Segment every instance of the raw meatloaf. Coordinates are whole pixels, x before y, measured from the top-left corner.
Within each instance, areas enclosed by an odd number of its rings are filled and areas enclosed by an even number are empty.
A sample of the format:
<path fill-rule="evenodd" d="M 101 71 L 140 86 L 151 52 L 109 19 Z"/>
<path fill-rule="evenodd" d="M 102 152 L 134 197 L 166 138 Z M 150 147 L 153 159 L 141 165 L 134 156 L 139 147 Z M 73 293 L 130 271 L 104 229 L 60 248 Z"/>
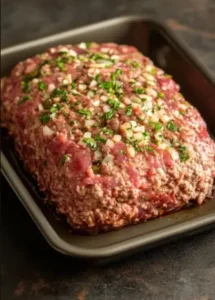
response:
<path fill-rule="evenodd" d="M 205 123 L 197 110 L 187 102 L 179 92 L 179 87 L 169 75 L 153 65 L 152 61 L 143 55 L 134 47 L 109 43 L 100 44 L 92 43 L 82 43 L 76 46 L 71 45 L 57 46 L 44 53 L 19 63 L 12 71 L 9 77 L 2 79 L 2 116 L 3 126 L 7 127 L 10 134 L 14 137 L 16 148 L 25 166 L 37 179 L 40 190 L 44 191 L 49 203 L 54 203 L 58 212 L 64 215 L 71 226 L 75 229 L 93 233 L 117 228 L 149 219 L 185 206 L 191 201 L 200 204 L 212 195 L 213 181 L 215 174 L 215 144 L 209 136 Z"/>

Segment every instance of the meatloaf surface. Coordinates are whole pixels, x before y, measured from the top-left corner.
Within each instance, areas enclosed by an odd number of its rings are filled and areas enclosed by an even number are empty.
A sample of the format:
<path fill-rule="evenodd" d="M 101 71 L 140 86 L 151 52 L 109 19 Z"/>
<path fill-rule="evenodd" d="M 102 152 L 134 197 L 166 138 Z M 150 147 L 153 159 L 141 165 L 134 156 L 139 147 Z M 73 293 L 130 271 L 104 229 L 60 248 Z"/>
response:
<path fill-rule="evenodd" d="M 109 43 L 82 43 L 78 45 L 64 45 L 53 48 L 44 53 L 19 63 L 12 71 L 9 77 L 2 79 L 2 122 L 14 139 L 17 150 L 28 171 L 37 178 L 40 190 L 44 191 L 49 203 L 54 203 L 58 212 L 66 216 L 68 222 L 73 228 L 90 232 L 105 231 L 146 220 L 185 206 L 192 200 L 199 204 L 203 203 L 212 193 L 215 170 L 215 144 L 209 135 L 204 121 L 197 110 L 187 102 L 179 92 L 179 87 L 170 76 L 157 67 L 134 47 Z"/>

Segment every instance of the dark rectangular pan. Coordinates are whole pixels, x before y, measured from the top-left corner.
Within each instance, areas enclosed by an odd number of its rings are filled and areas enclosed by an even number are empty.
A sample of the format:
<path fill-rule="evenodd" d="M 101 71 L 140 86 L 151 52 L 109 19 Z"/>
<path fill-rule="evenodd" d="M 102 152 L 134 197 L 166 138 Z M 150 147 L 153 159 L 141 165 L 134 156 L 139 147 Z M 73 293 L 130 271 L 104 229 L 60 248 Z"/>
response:
<path fill-rule="evenodd" d="M 15 154 L 14 145 L 3 129 L 2 131 L 2 143 L 1 164 L 2 172 L 50 245 L 61 253 L 82 258 L 99 260 L 112 258 L 134 252 L 141 249 L 145 249 L 169 240 L 207 228 L 215 224 L 215 198 L 200 207 L 192 207 L 137 225 L 128 227 L 117 231 L 91 236 L 87 236 L 71 233 L 66 223 L 56 218 L 53 213 L 43 202 L 35 181 L 24 171 L 23 166 Z M 77 43 L 83 41 L 110 42 L 124 43 L 135 46 L 144 54 L 150 57 L 154 62 L 168 73 L 173 75 L 174 79 L 181 85 L 182 92 L 191 103 L 198 108 L 208 124 L 211 134 L 215 136 L 215 88 L 213 80 L 202 65 L 194 59 L 185 46 L 174 37 L 166 27 L 157 22 L 140 17 L 130 16 L 107 21 L 86 27 L 66 32 L 6 49 L 2 50 L 2 62 L 1 66 L 2 76 L 7 75 L 14 65 L 21 60 L 41 52 L 51 46 L 68 43 Z"/>

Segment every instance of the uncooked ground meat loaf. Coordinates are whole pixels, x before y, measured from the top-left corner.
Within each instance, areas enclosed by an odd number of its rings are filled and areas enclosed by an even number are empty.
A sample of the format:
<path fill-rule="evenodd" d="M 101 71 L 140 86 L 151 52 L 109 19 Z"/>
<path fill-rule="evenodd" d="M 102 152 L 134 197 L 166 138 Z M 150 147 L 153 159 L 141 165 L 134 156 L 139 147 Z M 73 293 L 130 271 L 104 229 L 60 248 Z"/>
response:
<path fill-rule="evenodd" d="M 109 230 L 132 224 L 155 217 L 184 206 L 192 200 L 201 205 L 212 193 L 213 181 L 215 174 L 215 144 L 209 136 L 205 123 L 197 110 L 187 102 L 179 92 L 179 87 L 172 78 L 154 65 L 134 47 L 109 43 L 100 44 L 92 43 L 82 43 L 77 46 L 70 45 L 58 46 L 44 53 L 19 63 L 12 71 L 9 77 L 2 79 L 2 116 L 3 126 L 7 127 L 10 134 L 14 137 L 16 148 L 27 169 L 37 178 L 40 189 L 46 193 L 48 203 L 54 203 L 58 212 L 66 216 L 68 222 L 75 229 L 93 232 Z"/>

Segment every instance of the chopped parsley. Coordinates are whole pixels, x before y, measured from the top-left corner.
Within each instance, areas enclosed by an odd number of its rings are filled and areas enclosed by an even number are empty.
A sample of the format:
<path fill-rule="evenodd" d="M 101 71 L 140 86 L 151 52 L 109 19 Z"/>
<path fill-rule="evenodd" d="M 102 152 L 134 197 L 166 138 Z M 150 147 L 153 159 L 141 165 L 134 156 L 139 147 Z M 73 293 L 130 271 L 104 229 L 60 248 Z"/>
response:
<path fill-rule="evenodd" d="M 62 90 L 62 89 L 57 88 L 53 90 L 51 94 L 52 99 L 53 98 L 56 97 L 60 97 L 62 102 L 66 102 L 67 100 L 67 92 L 66 90 Z"/>
<path fill-rule="evenodd" d="M 26 102 L 32 99 L 31 98 L 31 97 L 27 95 L 24 95 L 21 100 L 18 101 L 17 105 L 20 106 Z"/>
<path fill-rule="evenodd" d="M 115 113 L 115 111 L 116 110 L 112 109 L 111 110 L 105 113 L 104 114 L 104 118 L 105 120 L 109 120 L 112 119 Z"/>
<path fill-rule="evenodd" d="M 71 84 L 71 88 L 74 89 L 76 88 L 76 86 L 75 82 L 72 82 Z"/>
<path fill-rule="evenodd" d="M 144 150 L 148 151 L 154 154 L 156 154 L 156 152 L 154 148 L 150 146 L 146 145 L 145 147 L 144 145 Z"/>
<path fill-rule="evenodd" d="M 178 131 L 178 129 L 177 125 L 170 121 L 169 123 L 168 121 L 167 128 L 168 130 L 174 132 Z"/>
<path fill-rule="evenodd" d="M 113 79 L 113 80 L 118 76 L 122 74 L 122 70 L 118 69 L 116 69 L 116 71 L 111 75 L 111 79 Z"/>
<path fill-rule="evenodd" d="M 41 114 L 39 118 L 42 124 L 46 124 L 50 121 L 50 117 L 48 113 L 47 112 L 43 112 L 45 113 L 42 113 L 42 116 Z"/>
<path fill-rule="evenodd" d="M 151 75 L 155 75 L 156 73 L 156 69 L 154 67 L 150 72 Z"/>
<path fill-rule="evenodd" d="M 95 79 L 94 77 L 95 81 L 100 82 L 100 74 L 96 74 Z"/>
<path fill-rule="evenodd" d="M 103 137 L 99 136 L 101 135 L 96 135 L 95 138 L 95 140 L 99 142 L 106 143 L 107 139 Z"/>
<path fill-rule="evenodd" d="M 110 129 L 106 127 L 104 127 L 103 129 L 102 127 L 102 132 L 108 135 L 113 135 L 114 132 Z"/>
<path fill-rule="evenodd" d="M 90 138 L 83 138 L 83 142 L 92 150 L 96 150 L 97 148 L 97 144 L 95 140 L 96 139 Z"/>
<path fill-rule="evenodd" d="M 148 137 L 149 135 L 149 133 L 148 132 L 144 132 L 141 134 L 145 137 Z"/>
<path fill-rule="evenodd" d="M 158 92 L 157 98 L 164 98 L 164 93 L 160 92 L 159 94 Z"/>
<path fill-rule="evenodd" d="M 131 116 L 132 114 L 132 106 L 130 105 L 128 105 L 126 109 L 126 114 L 127 116 Z"/>
<path fill-rule="evenodd" d="M 111 91 L 113 86 L 113 82 L 109 81 L 105 82 L 100 83 L 99 87 L 103 88 L 108 91 Z"/>
<path fill-rule="evenodd" d="M 161 123 L 160 122 L 156 122 L 158 123 L 155 123 L 155 130 L 156 132 L 160 131 L 163 127 Z"/>
<path fill-rule="evenodd" d="M 91 57 L 92 60 L 105 59 L 107 58 L 103 57 L 105 56 L 99 53 L 94 53 Z"/>
<path fill-rule="evenodd" d="M 181 115 L 186 115 L 187 114 L 186 111 L 179 111 Z"/>
<path fill-rule="evenodd" d="M 69 162 L 69 158 L 70 159 L 68 155 L 64 154 L 61 159 L 60 162 L 61 165 L 64 165 L 68 160 Z"/>
<path fill-rule="evenodd" d="M 40 91 L 46 90 L 47 86 L 46 85 L 43 81 L 39 81 L 38 86 Z"/>
<path fill-rule="evenodd" d="M 142 94 L 146 91 L 142 88 L 137 88 L 136 87 L 135 92 L 139 94 Z"/>
<path fill-rule="evenodd" d="M 134 62 L 133 60 L 132 65 L 134 68 L 138 68 L 139 67 L 139 63 L 135 61 Z"/>
<path fill-rule="evenodd" d="M 50 109 L 50 110 L 51 113 L 55 113 L 61 109 L 61 106 L 58 104 L 54 104 Z"/>
<path fill-rule="evenodd" d="M 30 82 L 25 80 L 21 82 L 22 91 L 26 93 L 30 91 Z"/>
<path fill-rule="evenodd" d="M 179 149 L 178 147 L 180 161 L 183 162 L 187 161 L 190 157 L 188 152 L 187 151 L 185 146 L 179 146 Z"/>
<path fill-rule="evenodd" d="M 79 114 L 87 117 L 87 118 L 91 117 L 92 114 L 90 110 L 86 109 L 82 108 L 84 109 L 81 109 L 77 111 L 78 113 Z"/>
<path fill-rule="evenodd" d="M 58 68 L 62 71 L 65 71 L 66 70 L 65 66 L 64 61 L 61 57 L 58 57 L 56 60 L 56 64 Z"/>
<path fill-rule="evenodd" d="M 89 49 L 91 47 L 92 43 L 90 42 L 85 42 L 87 49 Z"/>
<path fill-rule="evenodd" d="M 67 55 L 69 53 L 66 51 L 59 51 L 59 54 L 63 55 Z"/>
<path fill-rule="evenodd" d="M 120 102 L 116 100 L 112 99 L 108 99 L 107 102 L 113 109 L 117 110 L 119 108 L 120 104 Z"/>

